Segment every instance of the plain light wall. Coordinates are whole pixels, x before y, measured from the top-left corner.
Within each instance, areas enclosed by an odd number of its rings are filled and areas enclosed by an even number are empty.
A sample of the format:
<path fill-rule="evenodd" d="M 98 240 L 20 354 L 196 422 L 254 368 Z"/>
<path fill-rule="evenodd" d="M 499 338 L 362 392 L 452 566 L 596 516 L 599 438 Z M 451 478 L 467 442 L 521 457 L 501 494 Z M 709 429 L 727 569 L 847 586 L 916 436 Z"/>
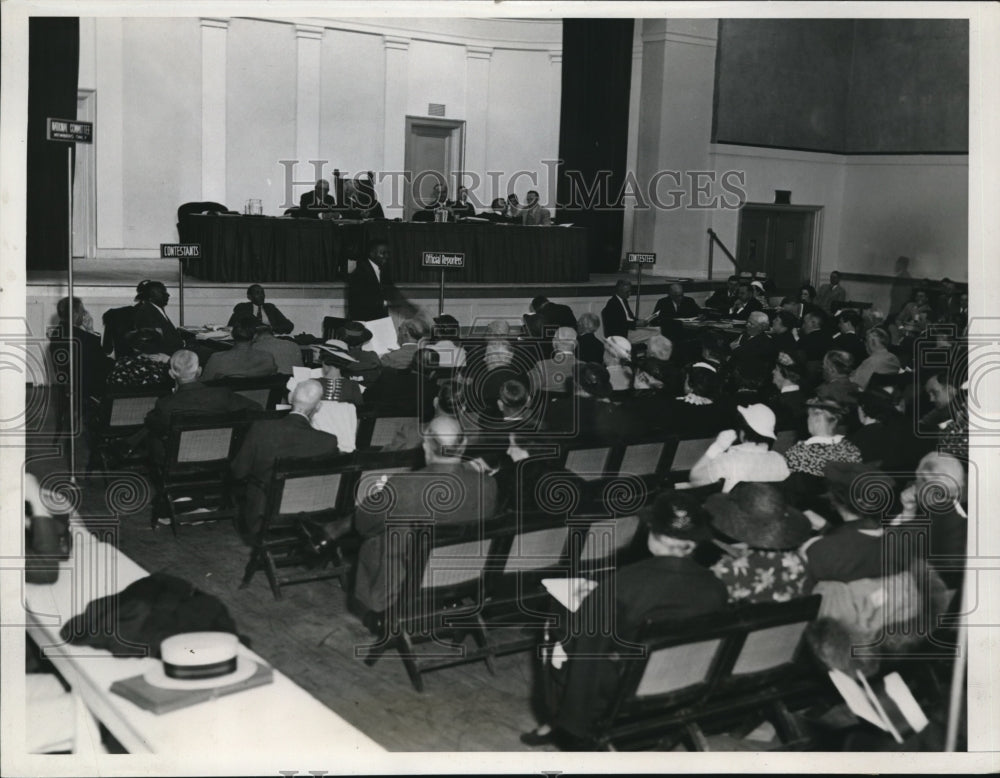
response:
<path fill-rule="evenodd" d="M 301 23 L 319 32 L 320 40 L 297 38 L 295 20 L 231 19 L 221 33 L 226 36 L 225 205 L 238 212 L 249 198 L 261 199 L 265 214 L 281 215 L 286 197 L 285 169 L 278 161 L 296 159 L 299 46 L 319 46 L 320 74 L 306 74 L 319 88 L 319 158 L 328 161 L 322 173 L 330 178 L 334 167 L 350 173 L 385 170 L 386 136 L 404 141 L 405 115 L 426 116 L 429 102 L 445 104 L 446 118 L 466 121 L 466 145 L 486 149 L 485 160 L 468 169 L 484 181 L 478 193 L 486 201 L 495 196 L 486 172 L 538 171 L 537 186 L 522 178 L 514 187 L 522 198 L 529 187 L 538 189 L 544 201 L 550 192 L 542 160 L 558 158 L 561 21 L 461 19 L 349 20 L 303 19 Z M 199 18 L 98 18 L 81 23 L 81 87 L 97 90 L 97 257 L 158 257 L 158 243 L 176 241 L 176 210 L 184 202 L 202 200 L 202 30 Z M 405 41 L 406 72 L 404 101 L 386 117 L 386 37 Z M 467 94 L 470 71 L 482 67 L 484 51 L 489 72 L 488 108 L 480 108 L 484 95 Z M 303 158 L 293 171 L 295 202 L 315 178 L 313 167 Z M 387 180 L 378 189 L 385 201 L 392 186 Z M 504 195 L 509 189 L 507 179 L 500 179 Z"/>
<path fill-rule="evenodd" d="M 718 182 L 727 171 L 742 172 L 747 203 L 773 203 L 775 189 L 791 190 L 791 204 L 821 206 L 814 280 L 824 280 L 831 270 L 892 276 L 895 259 L 901 254 L 912 256 L 911 274 L 916 277 L 968 279 L 968 157 L 964 155 L 905 155 L 849 156 L 710 143 L 717 21 L 648 19 L 643 22 L 638 127 L 637 178 L 643 187 L 658 171 L 714 171 Z M 622 251 L 656 251 L 658 263 L 651 271 L 653 275 L 707 278 L 709 226 L 735 255 L 737 249 L 739 210 L 719 207 L 706 210 L 635 210 L 631 242 Z M 719 249 L 715 250 L 713 279 L 725 279 L 733 268 Z M 717 182 L 711 193 L 734 200 Z"/>

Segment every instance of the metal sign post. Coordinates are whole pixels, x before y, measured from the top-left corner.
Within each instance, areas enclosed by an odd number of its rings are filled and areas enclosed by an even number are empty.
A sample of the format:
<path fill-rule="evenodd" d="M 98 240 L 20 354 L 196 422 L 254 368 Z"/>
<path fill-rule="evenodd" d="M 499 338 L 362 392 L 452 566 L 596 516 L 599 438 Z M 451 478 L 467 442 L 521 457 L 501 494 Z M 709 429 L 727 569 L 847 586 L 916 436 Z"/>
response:
<path fill-rule="evenodd" d="M 78 420 L 76 412 L 76 370 L 73 343 L 73 334 L 75 314 L 74 299 L 73 253 L 73 166 L 75 145 L 69 145 L 67 149 L 67 191 L 68 195 L 67 224 L 67 257 L 68 317 L 66 334 L 68 346 L 68 386 L 70 402 L 70 429 L 69 468 L 71 480 L 75 484 L 75 444 Z M 93 143 L 93 123 L 64 119 L 57 119 L 49 117 L 46 123 L 46 139 L 50 141 L 77 143 Z"/>
<path fill-rule="evenodd" d="M 186 259 L 201 259 L 201 244 L 160 244 L 161 258 L 176 258 L 179 263 L 179 326 L 184 327 L 184 284 Z"/>
<path fill-rule="evenodd" d="M 447 269 L 461 269 L 465 267 L 465 253 L 422 252 L 422 268 L 440 269 L 439 304 L 439 315 L 444 314 L 445 274 Z"/>
<path fill-rule="evenodd" d="M 644 265 L 655 265 L 656 261 L 656 253 L 640 253 L 628 252 L 626 255 L 626 263 L 630 265 L 635 265 L 637 273 L 637 289 L 635 314 L 638 319 L 640 316 L 642 269 Z"/>

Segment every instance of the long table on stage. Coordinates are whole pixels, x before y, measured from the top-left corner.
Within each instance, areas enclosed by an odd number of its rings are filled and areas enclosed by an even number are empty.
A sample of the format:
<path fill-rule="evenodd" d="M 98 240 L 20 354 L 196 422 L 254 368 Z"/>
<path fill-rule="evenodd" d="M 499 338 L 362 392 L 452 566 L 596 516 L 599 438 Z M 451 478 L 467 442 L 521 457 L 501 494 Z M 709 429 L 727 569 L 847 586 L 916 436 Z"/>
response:
<path fill-rule="evenodd" d="M 188 262 L 187 272 L 195 277 L 216 282 L 328 282 L 340 277 L 348 259 L 363 259 L 366 246 L 373 240 L 386 240 L 392 255 L 392 276 L 399 282 L 435 282 L 439 277 L 438 271 L 421 268 L 421 256 L 424 251 L 463 252 L 466 256 L 465 268 L 447 271 L 450 282 L 504 283 L 583 282 L 589 280 L 586 230 L 574 227 L 504 225 L 480 223 L 413 223 L 382 220 L 344 223 L 331 220 L 230 215 L 186 215 L 179 221 L 180 242 L 201 244 L 203 258 Z"/>

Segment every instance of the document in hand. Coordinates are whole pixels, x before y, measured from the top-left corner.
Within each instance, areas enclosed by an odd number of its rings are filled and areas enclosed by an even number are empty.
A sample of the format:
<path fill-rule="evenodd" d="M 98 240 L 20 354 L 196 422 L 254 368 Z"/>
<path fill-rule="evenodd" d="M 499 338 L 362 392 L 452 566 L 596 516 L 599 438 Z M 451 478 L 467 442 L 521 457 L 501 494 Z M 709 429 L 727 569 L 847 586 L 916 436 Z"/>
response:
<path fill-rule="evenodd" d="M 584 578 L 549 578 L 542 580 L 542 584 L 555 599 L 569 611 L 576 612 L 584 600 L 598 585 L 596 581 Z"/>
<path fill-rule="evenodd" d="M 929 723 L 922 709 L 899 674 L 894 672 L 874 682 L 875 688 L 858 672 L 858 682 L 842 671 L 834 669 L 829 672 L 831 679 L 853 714 L 890 733 L 897 743 L 904 743 L 901 731 L 907 734 L 922 731 Z"/>
<path fill-rule="evenodd" d="M 365 322 L 365 326 L 374 336 L 362 346 L 362 350 L 373 351 L 381 357 L 388 352 L 399 348 L 396 327 L 391 317 L 379 319 Z"/>

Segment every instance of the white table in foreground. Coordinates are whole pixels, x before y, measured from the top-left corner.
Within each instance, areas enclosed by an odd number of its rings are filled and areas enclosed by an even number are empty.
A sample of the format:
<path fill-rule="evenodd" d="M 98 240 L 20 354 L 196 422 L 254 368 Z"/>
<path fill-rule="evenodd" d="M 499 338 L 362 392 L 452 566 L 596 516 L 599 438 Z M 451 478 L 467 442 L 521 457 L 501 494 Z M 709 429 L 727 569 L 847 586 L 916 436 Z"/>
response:
<path fill-rule="evenodd" d="M 113 682 L 144 673 L 159 660 L 151 658 L 119 658 L 102 649 L 65 644 L 58 634 L 63 624 L 85 609 L 87 602 L 119 591 L 148 573 L 112 545 L 100 541 L 80 524 L 73 524 L 73 556 L 62 564 L 58 581 L 50 585 L 26 585 L 27 631 L 97 720 L 101 721 L 129 753 L 180 754 L 281 754 L 298 755 L 385 751 L 380 746 L 274 668 L 272 683 L 164 714 L 154 714 L 109 691 Z M 266 663 L 260 656 L 242 647 L 245 656 Z"/>

